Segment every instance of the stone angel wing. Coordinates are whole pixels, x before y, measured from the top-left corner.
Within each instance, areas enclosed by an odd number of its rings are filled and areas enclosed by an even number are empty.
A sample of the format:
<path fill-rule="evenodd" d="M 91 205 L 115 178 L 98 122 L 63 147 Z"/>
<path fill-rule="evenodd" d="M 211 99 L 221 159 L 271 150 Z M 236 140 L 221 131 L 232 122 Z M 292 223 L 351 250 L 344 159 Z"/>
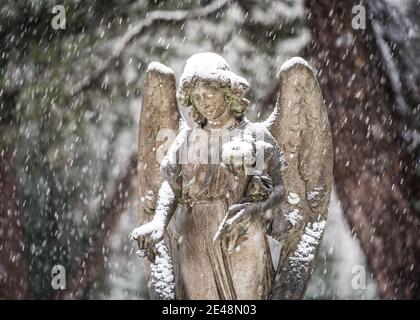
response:
<path fill-rule="evenodd" d="M 313 71 L 306 61 L 300 58 L 292 58 L 281 67 L 277 102 L 270 131 L 283 150 L 287 162 L 287 166 L 282 173 L 286 194 L 285 199 L 273 214 L 273 220 L 269 233 L 274 238 L 280 242 L 281 251 L 275 279 L 271 293 L 271 299 L 301 299 L 305 293 L 319 248 L 327 217 L 333 178 L 333 152 L 331 132 L 326 109 L 321 92 Z"/>
<path fill-rule="evenodd" d="M 160 169 L 160 162 L 163 158 L 163 144 L 168 145 L 174 140 L 179 128 L 180 117 L 177 106 L 175 77 L 171 69 L 157 62 L 153 62 L 147 68 L 139 122 L 138 155 L 139 196 L 140 200 L 139 209 L 139 223 L 143 224 L 150 221 L 154 215 L 158 193 L 163 181 Z M 156 263 L 149 263 L 145 258 L 145 267 L 147 275 L 149 292 L 152 299 L 173 299 L 173 284 L 168 277 L 162 279 L 158 276 L 173 273 L 170 257 L 170 249 L 169 237 L 165 234 L 165 245 L 158 247 L 152 258 Z"/>

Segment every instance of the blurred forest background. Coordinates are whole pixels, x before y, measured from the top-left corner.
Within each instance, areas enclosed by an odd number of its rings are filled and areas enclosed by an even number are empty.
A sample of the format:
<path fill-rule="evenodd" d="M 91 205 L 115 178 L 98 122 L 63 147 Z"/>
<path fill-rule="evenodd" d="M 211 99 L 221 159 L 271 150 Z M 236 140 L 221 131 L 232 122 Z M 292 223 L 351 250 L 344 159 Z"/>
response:
<path fill-rule="evenodd" d="M 187 58 L 196 52 L 213 51 L 224 56 L 234 71 L 244 76 L 251 82 L 249 119 L 262 121 L 273 108 L 276 96 L 278 70 L 285 60 L 296 55 L 304 56 L 315 69 L 328 109 L 335 147 L 335 186 L 327 228 L 315 271 L 306 295 L 307 299 L 335 299 L 420 298 L 420 77 L 420 2 L 416 0 L 373 0 L 369 1 L 327 0 L 314 1 L 200 0 L 163 1 L 129 0 L 0 0 L 0 298 L 63 299 L 144 299 L 148 298 L 141 260 L 135 256 L 133 244 L 128 242 L 128 233 L 137 225 L 138 185 L 136 167 L 138 123 L 145 70 L 150 61 L 159 61 L 173 68 L 178 79 Z M 54 290 L 51 285 L 51 269 L 58 263 L 66 268 L 67 290 Z M 361 3 L 366 9 L 366 29 L 352 29 L 353 6 Z M 55 30 L 51 25 L 54 5 L 63 5 L 66 11 L 66 28 Z M 366 270 L 366 282 L 355 286 L 355 277 L 364 276 L 359 270 Z"/>

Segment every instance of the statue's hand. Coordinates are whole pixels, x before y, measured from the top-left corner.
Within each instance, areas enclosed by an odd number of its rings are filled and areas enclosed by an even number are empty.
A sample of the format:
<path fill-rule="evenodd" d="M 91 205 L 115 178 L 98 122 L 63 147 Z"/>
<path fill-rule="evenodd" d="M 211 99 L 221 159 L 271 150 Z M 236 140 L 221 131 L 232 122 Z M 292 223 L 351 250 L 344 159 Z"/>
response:
<path fill-rule="evenodd" d="M 146 257 L 150 262 L 154 262 L 157 252 L 155 244 L 163 240 L 163 229 L 157 221 L 153 220 L 139 227 L 135 228 L 132 232 L 130 236 L 130 240 L 137 241 L 139 250 L 136 252 L 138 256 L 142 258 Z"/>
<path fill-rule="evenodd" d="M 256 216 L 254 208 L 254 203 L 248 203 L 237 204 L 230 206 L 224 220 L 219 227 L 218 231 L 214 237 L 214 241 L 220 241 L 223 239 L 227 239 L 228 247 L 228 253 L 232 253 L 235 248 L 244 241 L 247 240 L 245 236 L 250 225 L 255 220 Z"/>

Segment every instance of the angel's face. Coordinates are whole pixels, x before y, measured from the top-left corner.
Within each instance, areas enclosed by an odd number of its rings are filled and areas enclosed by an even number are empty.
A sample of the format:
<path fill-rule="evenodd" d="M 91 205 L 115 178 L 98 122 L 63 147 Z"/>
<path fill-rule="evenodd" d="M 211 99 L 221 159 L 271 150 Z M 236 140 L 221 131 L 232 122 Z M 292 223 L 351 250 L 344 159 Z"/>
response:
<path fill-rule="evenodd" d="M 227 107 L 224 96 L 223 91 L 208 84 L 199 83 L 192 89 L 191 96 L 192 101 L 199 112 L 207 119 L 211 121 L 216 119 L 221 116 Z"/>

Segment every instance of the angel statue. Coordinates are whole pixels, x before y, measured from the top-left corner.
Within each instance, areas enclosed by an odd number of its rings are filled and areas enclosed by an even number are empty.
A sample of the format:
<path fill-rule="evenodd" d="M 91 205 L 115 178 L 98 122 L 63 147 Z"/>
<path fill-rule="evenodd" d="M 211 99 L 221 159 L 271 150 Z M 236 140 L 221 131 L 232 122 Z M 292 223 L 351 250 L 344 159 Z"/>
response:
<path fill-rule="evenodd" d="M 332 139 L 325 105 L 315 76 L 310 66 L 302 58 L 292 58 L 281 66 L 278 99 L 273 112 L 264 122 L 252 123 L 244 116 L 250 102 L 244 98 L 250 86 L 245 79 L 232 72 L 226 61 L 218 54 L 206 52 L 193 55 L 187 60 L 176 92 L 175 78 L 171 69 L 155 61 L 148 66 L 144 89 L 139 129 L 139 148 L 138 169 L 140 181 L 140 226 L 134 229 L 130 237 L 139 244 L 137 254 L 144 258 L 151 298 L 159 299 L 303 299 L 319 248 L 327 217 L 332 181 Z M 276 257 L 272 245 L 276 240 L 279 244 Z"/>

